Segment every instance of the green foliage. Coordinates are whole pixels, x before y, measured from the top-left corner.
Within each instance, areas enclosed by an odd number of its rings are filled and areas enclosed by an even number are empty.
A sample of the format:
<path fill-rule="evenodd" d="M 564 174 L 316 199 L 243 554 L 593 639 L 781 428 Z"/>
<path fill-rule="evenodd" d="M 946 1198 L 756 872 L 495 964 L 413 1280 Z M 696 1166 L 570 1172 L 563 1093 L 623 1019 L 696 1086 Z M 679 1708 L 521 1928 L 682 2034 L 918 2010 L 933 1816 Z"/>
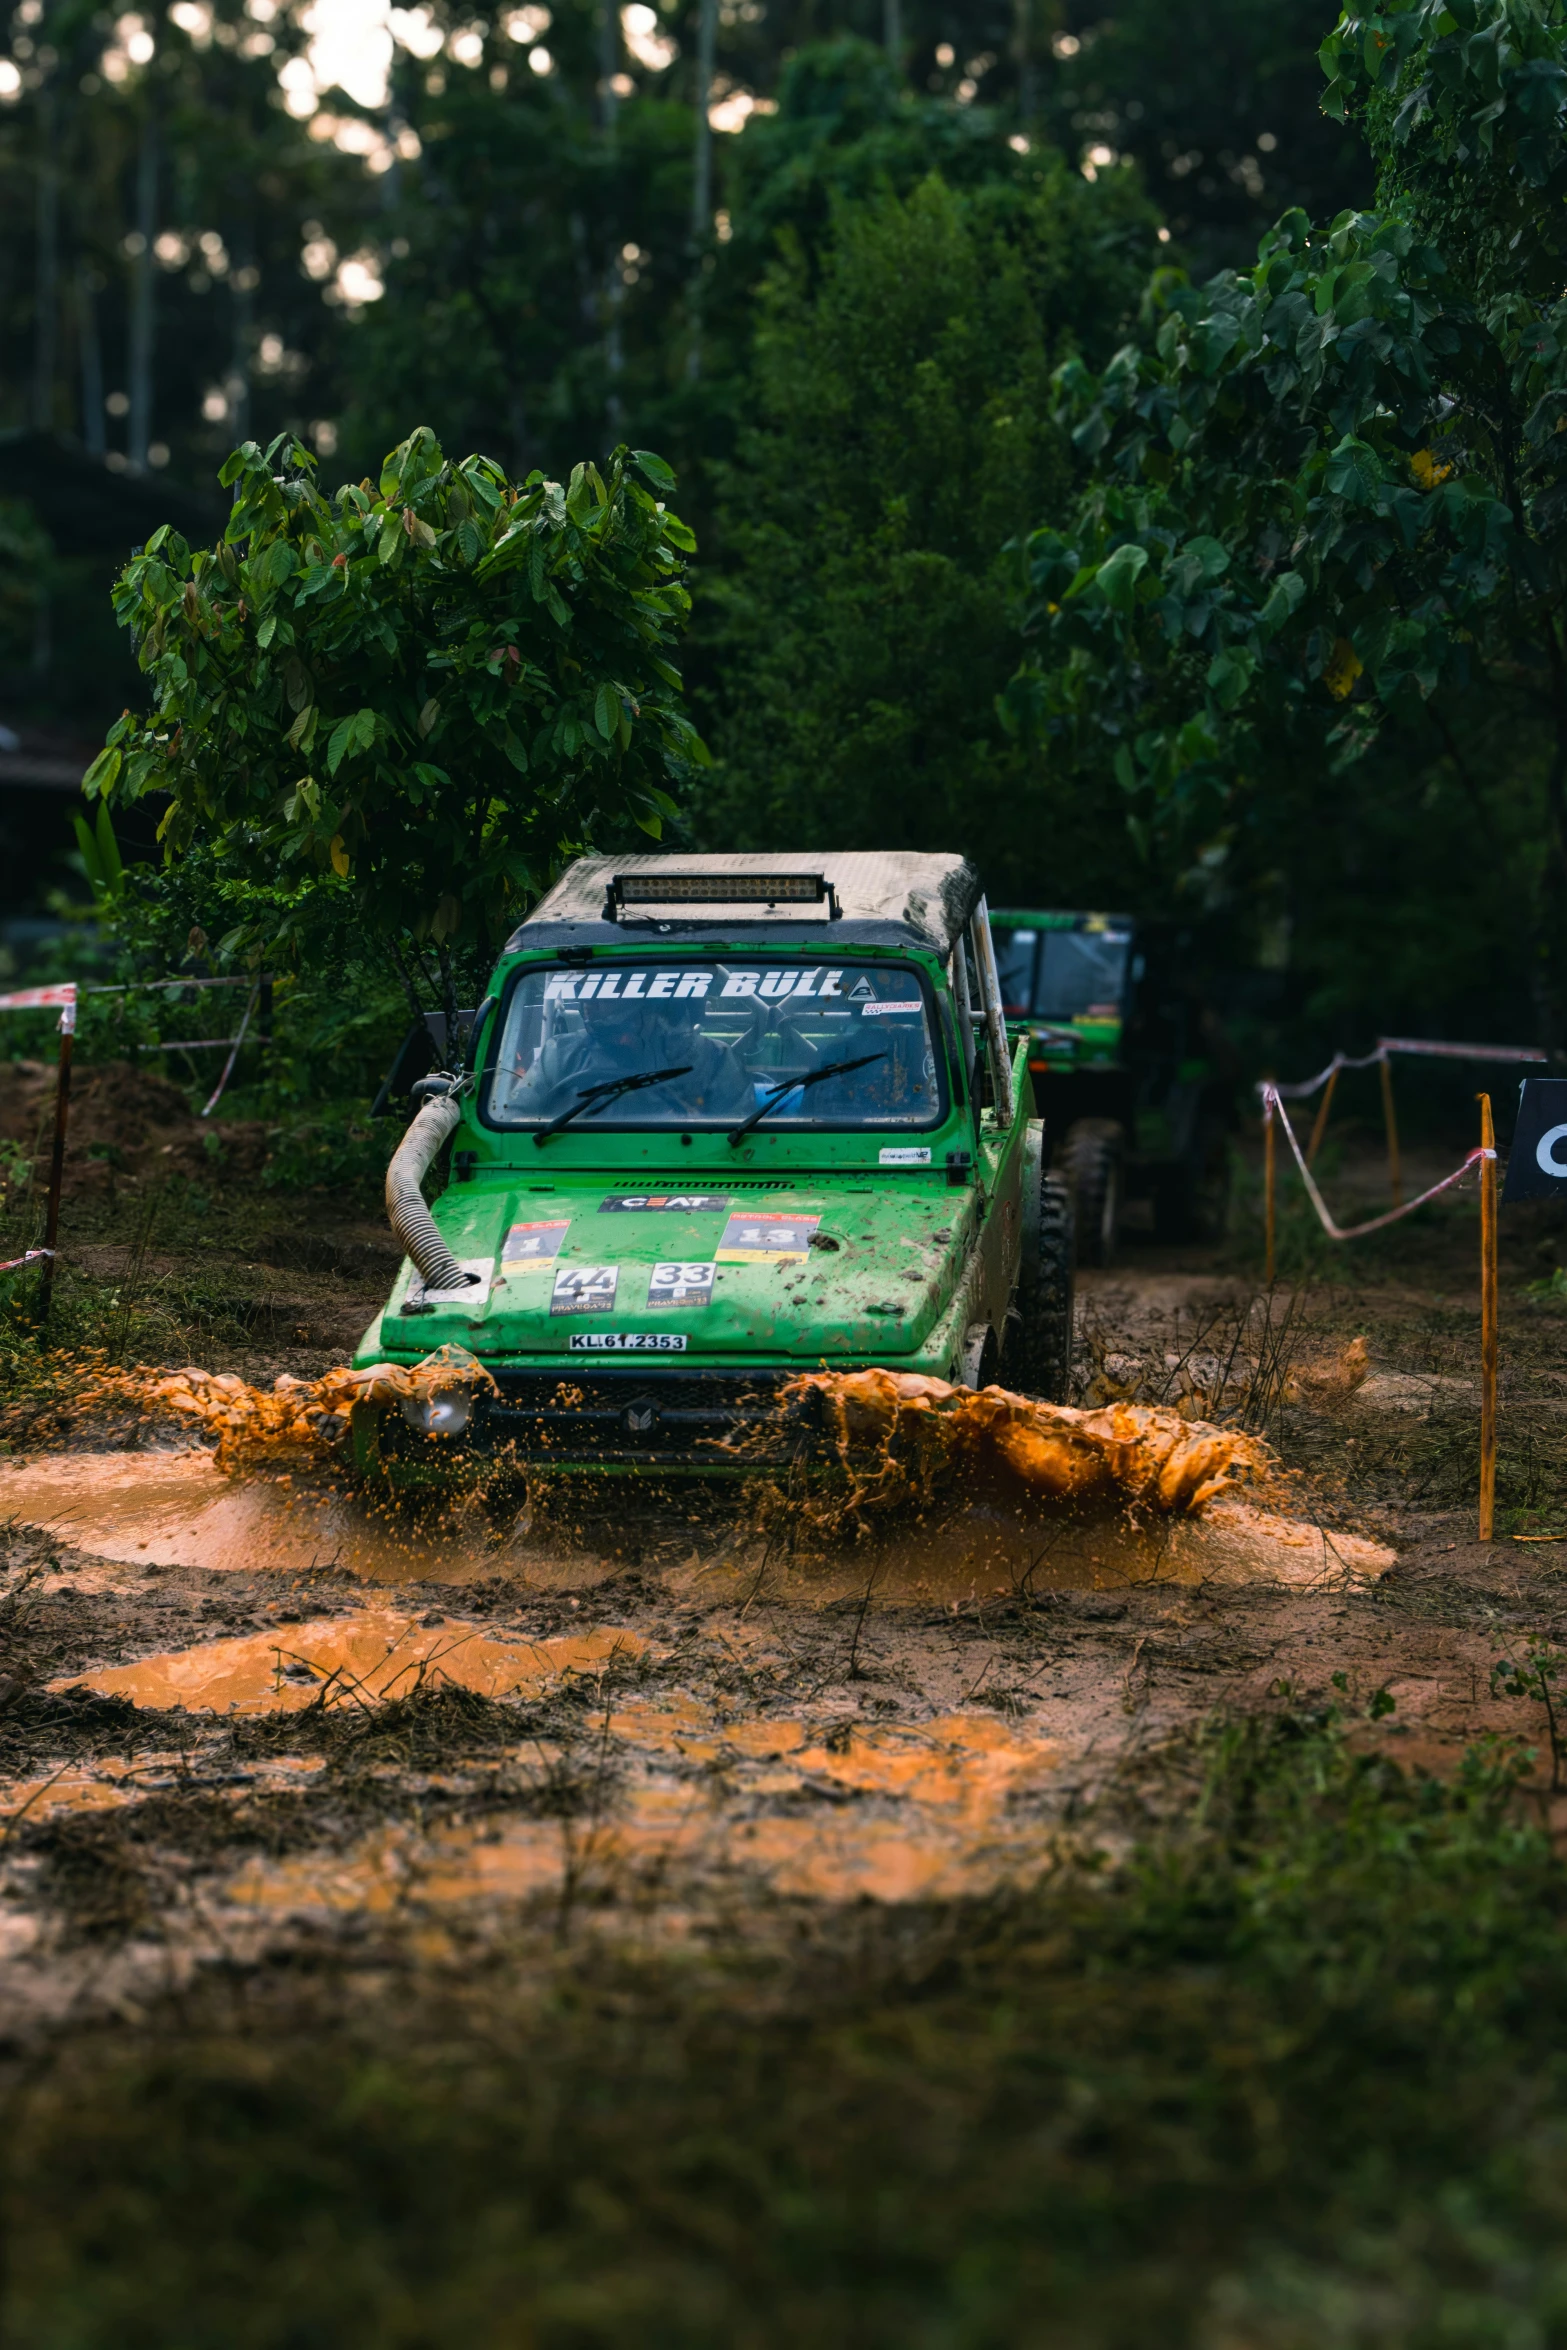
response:
<path fill-rule="evenodd" d="M 685 458 L 683 370 L 678 364 L 689 268 L 691 115 L 649 95 L 622 108 L 610 143 L 589 103 L 564 103 L 558 84 L 521 71 L 498 93 L 482 71 L 448 65 L 434 94 L 419 75 L 404 74 L 406 114 L 431 159 L 424 173 L 406 175 L 383 228 L 391 246 L 385 299 L 368 307 L 346 352 L 346 451 L 368 465 L 410 414 L 438 415 L 446 443 L 502 449 L 519 478 L 534 466 L 567 471 L 577 453 L 620 437 L 619 417 L 635 416 L 637 433 Z M 514 49 L 497 28 L 496 47 Z"/>
<path fill-rule="evenodd" d="M 492 947 L 566 853 L 629 822 L 656 838 L 701 747 L 680 705 L 680 681 L 668 658 L 688 605 L 681 574 L 690 535 L 662 502 L 673 480 L 659 458 L 618 451 L 606 474 L 582 464 L 565 486 L 534 474 L 519 490 L 481 456 L 450 464 L 424 427 L 390 455 L 379 482 L 322 496 L 299 444 L 244 445 L 223 470 L 236 502 L 221 545 L 197 552 L 163 529 L 121 574 L 115 605 L 155 690 L 150 718 L 124 717 L 86 779 L 88 795 L 132 802 L 153 791 L 172 797 L 161 827 L 170 855 L 210 842 L 238 879 L 271 888 L 270 922 L 254 911 L 228 942 L 235 950 L 287 952 L 322 910 L 346 898 L 369 940 Z"/>
<path fill-rule="evenodd" d="M 1070 156 L 1092 148 L 1135 163 L 1172 236 L 1175 251 L 1196 274 L 1251 263 L 1259 238 L 1280 213 L 1297 205 L 1322 218 L 1370 199 L 1374 173 L 1353 128 L 1323 116 L 1317 50 L 1334 11 L 1319 0 L 1196 0 L 1176 10 L 1161 0 L 1115 0 L 1114 7 L 1071 11 L 1072 54 L 1057 62 L 1044 95 L 1043 118 L 1051 134 Z"/>
<path fill-rule="evenodd" d="M 1435 734 L 1456 761 L 1466 694 L 1504 700 L 1523 745 L 1540 744 L 1553 892 L 1567 882 L 1567 721 L 1560 614 L 1567 585 L 1567 463 L 1558 429 L 1567 399 L 1567 332 L 1558 195 L 1564 35 L 1561 11 L 1478 0 L 1459 17 L 1434 6 L 1395 7 L 1376 20 L 1347 19 L 1325 46 L 1333 105 L 1370 95 L 1385 209 L 1342 215 L 1325 231 L 1292 212 L 1265 238 L 1257 268 L 1194 288 L 1175 278 L 1157 286 L 1158 331 L 1096 373 L 1072 362 L 1058 376 L 1060 411 L 1086 467 L 1076 510 L 1029 542 L 1034 651 L 1010 693 L 1010 713 L 1057 767 L 1117 782 L 1142 840 L 1162 830 L 1191 851 L 1259 784 L 1271 735 L 1302 725 L 1340 761 L 1362 757 L 1385 725 Z"/>
<path fill-rule="evenodd" d="M 338 1199 L 356 1192 L 362 1195 L 367 1206 L 375 1204 L 383 1187 L 390 1141 L 397 1129 L 372 1125 L 354 1111 L 295 1120 L 271 1131 L 262 1180 L 268 1190 L 287 1192 L 328 1189 Z"/>
<path fill-rule="evenodd" d="M 91 824 L 82 816 L 74 815 L 72 819 L 83 869 L 92 892 L 94 908 L 101 916 L 112 917 L 123 895 L 125 880 L 125 871 L 106 801 L 100 801 L 95 822 Z"/>
<path fill-rule="evenodd" d="M 1009 173 L 962 194 L 938 179 L 837 211 L 834 242 L 814 254 L 791 238 L 765 286 L 754 362 L 757 418 L 727 476 L 719 526 L 729 568 L 708 586 L 707 659 L 721 669 L 714 729 L 723 763 L 702 795 L 698 823 L 714 842 L 755 845 L 787 837 L 807 846 L 960 840 L 998 872 L 1017 872 L 1015 806 L 1025 767 L 994 714 L 1011 662 L 1009 617 L 1017 579 L 1007 548 L 1021 514 L 1066 490 L 1068 451 L 1048 412 L 1051 360 L 1085 333 L 1102 345 L 1122 324 L 1153 249 L 1152 220 L 1124 181 L 1094 189 L 1053 159 L 1012 159 Z"/>

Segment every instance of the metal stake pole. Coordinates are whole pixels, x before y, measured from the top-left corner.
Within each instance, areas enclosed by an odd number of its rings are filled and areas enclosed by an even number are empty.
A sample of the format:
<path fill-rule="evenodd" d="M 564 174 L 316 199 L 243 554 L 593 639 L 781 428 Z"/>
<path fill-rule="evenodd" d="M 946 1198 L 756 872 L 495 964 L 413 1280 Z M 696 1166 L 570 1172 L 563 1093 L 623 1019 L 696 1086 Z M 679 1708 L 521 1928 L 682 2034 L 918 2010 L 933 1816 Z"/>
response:
<path fill-rule="evenodd" d="M 54 1127 L 44 1243 L 46 1251 L 39 1292 L 39 1325 L 46 1322 L 51 1308 L 59 1227 L 59 1216 L 68 1119 L 76 1008 L 74 1002 L 62 1007 L 59 1024 L 60 1034 Z"/>
<path fill-rule="evenodd" d="M 1481 1160 L 1481 1326 L 1482 1366 L 1479 1519 L 1479 1539 L 1487 1542 L 1493 1539 L 1496 1473 L 1496 1411 L 1498 1364 L 1498 1218 L 1497 1165 L 1494 1156 Z M 1491 1097 L 1481 1093 L 1481 1146 L 1494 1152 L 1495 1142 Z"/>
<path fill-rule="evenodd" d="M 1275 1281 L 1276 1267 L 1276 1171 L 1274 1105 L 1272 1092 L 1265 1092 L 1263 1108 L 1266 1246 L 1266 1284 L 1271 1288 Z"/>
<path fill-rule="evenodd" d="M 1384 1051 L 1380 1057 L 1380 1074 L 1392 1203 L 1396 1207 L 1402 1205 L 1401 1165 L 1398 1134 L 1394 1103 L 1390 1056 Z"/>
<path fill-rule="evenodd" d="M 1325 1135 L 1339 1072 L 1336 1067 L 1329 1075 L 1306 1152 L 1306 1164 L 1312 1166 Z"/>

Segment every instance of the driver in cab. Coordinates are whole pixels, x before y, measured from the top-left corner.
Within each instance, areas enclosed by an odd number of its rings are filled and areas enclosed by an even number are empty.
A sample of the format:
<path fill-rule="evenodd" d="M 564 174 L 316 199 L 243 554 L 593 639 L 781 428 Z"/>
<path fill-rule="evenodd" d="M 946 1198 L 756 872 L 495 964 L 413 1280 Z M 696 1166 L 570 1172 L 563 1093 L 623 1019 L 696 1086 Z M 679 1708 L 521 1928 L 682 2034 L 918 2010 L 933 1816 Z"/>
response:
<path fill-rule="evenodd" d="M 547 1006 L 548 1026 L 531 1068 L 521 1077 L 512 1098 L 513 1112 L 549 1118 L 569 1107 L 587 1089 L 662 1068 L 679 1068 L 684 1072 L 634 1098 L 636 1111 L 671 1120 L 683 1117 L 721 1119 L 742 1115 L 751 1107 L 751 1088 L 733 1047 L 705 1033 L 697 1023 L 697 1006 L 682 1003 L 616 999 Z"/>

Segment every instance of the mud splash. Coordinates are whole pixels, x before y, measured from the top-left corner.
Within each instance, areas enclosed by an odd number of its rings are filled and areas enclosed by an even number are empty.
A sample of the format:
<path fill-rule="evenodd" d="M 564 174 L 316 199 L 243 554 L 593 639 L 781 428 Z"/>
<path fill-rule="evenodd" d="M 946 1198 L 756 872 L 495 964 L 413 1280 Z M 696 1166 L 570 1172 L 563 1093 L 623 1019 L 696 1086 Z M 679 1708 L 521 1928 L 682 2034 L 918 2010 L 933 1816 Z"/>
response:
<path fill-rule="evenodd" d="M 92 1556 L 116 1562 L 228 1573 L 264 1572 L 292 1577 L 339 1570 L 368 1583 L 392 1586 L 427 1580 L 455 1587 L 501 1573 L 534 1589 L 573 1592 L 590 1588 L 614 1571 L 613 1562 L 578 1551 L 548 1551 L 528 1539 L 528 1514 L 495 1523 L 478 1503 L 462 1503 L 446 1513 L 392 1508 L 307 1463 L 295 1473 L 223 1473 L 207 1449 L 169 1452 L 57 1452 L 0 1462 L 0 1521 L 31 1525 Z"/>
<path fill-rule="evenodd" d="M 377 1409 L 420 1399 L 434 1403 L 496 1392 L 494 1379 L 476 1358 L 460 1347 L 444 1346 L 413 1367 L 378 1365 L 362 1370 L 340 1367 L 311 1382 L 281 1373 L 270 1390 L 255 1387 L 234 1374 L 211 1373 L 192 1367 L 166 1373 L 144 1367 L 125 1371 L 101 1370 L 84 1380 L 70 1408 L 77 1418 L 128 1406 L 145 1416 L 170 1415 L 216 1438 L 216 1465 L 225 1473 L 266 1462 L 313 1457 L 342 1442 L 357 1407 Z"/>
<path fill-rule="evenodd" d="M 819 1496 L 802 1505 L 773 1494 L 755 1527 L 721 1515 L 638 1551 L 669 1597 L 713 1601 L 728 1592 L 820 1609 L 872 1590 L 877 1605 L 916 1605 L 1153 1583 L 1314 1585 L 1381 1575 L 1395 1558 L 1382 1544 L 1221 1496 L 1195 1517 L 1003 1508 L 948 1494 L 939 1505 L 825 1523 Z M 330 1483 L 219 1473 L 210 1452 L 59 1454 L 0 1464 L 0 1523 L 30 1524 L 100 1561 L 297 1578 L 336 1570 L 383 1589 L 423 1582 L 454 1590 L 501 1574 L 522 1590 L 586 1595 L 620 1571 L 616 1548 L 524 1512 L 508 1525 L 477 1508 L 444 1516 L 378 1508 Z"/>
<path fill-rule="evenodd" d="M 1125 1402 L 1084 1411 L 886 1370 L 801 1376 L 790 1395 L 813 1397 L 844 1473 L 793 1491 L 762 1473 L 738 1494 L 692 1491 L 688 1501 L 639 1484 L 636 1511 L 584 1527 L 552 1481 L 462 1480 L 433 1501 L 398 1500 L 343 1477 L 337 1449 L 355 1409 L 490 1387 L 489 1374 L 461 1349 L 442 1349 L 413 1370 L 335 1371 L 314 1383 L 283 1378 L 268 1392 L 229 1375 L 101 1371 L 81 1387 L 82 1413 L 127 1404 L 194 1424 L 217 1445 L 179 1452 L 37 1453 L 0 1463 L 0 1518 L 33 1524 L 101 1559 L 222 1571 L 348 1572 L 369 1583 L 458 1585 L 498 1574 L 536 1591 L 586 1591 L 616 1573 L 628 1554 L 657 1573 L 666 1590 L 711 1598 L 758 1578 L 770 1597 L 821 1607 L 871 1587 L 881 1605 L 1154 1582 L 1303 1584 L 1384 1573 L 1393 1556 L 1379 1545 L 1258 1506 L 1274 1467 L 1266 1447 L 1246 1434 Z"/>
<path fill-rule="evenodd" d="M 182 1709 L 241 1715 L 296 1710 L 311 1705 L 374 1704 L 447 1685 L 490 1697 L 535 1696 L 570 1676 L 600 1677 L 615 1663 L 648 1654 L 648 1642 L 628 1631 L 605 1627 L 537 1642 L 478 1624 L 442 1619 L 432 1624 L 389 1609 L 368 1609 L 267 1632 L 212 1642 L 55 1680 L 50 1692 L 82 1687 L 159 1711 Z"/>
<path fill-rule="evenodd" d="M 1218 1429 L 1166 1409 L 1121 1403 L 1087 1411 L 1036 1401 L 994 1385 L 978 1392 L 925 1376 L 874 1369 L 850 1374 L 810 1373 L 791 1383 L 785 1396 L 819 1398 L 840 1457 L 853 1477 L 853 1504 L 862 1509 L 897 1508 L 912 1499 L 929 1502 L 958 1479 L 977 1496 L 1056 1509 L 1117 1506 L 1169 1516 L 1194 1516 L 1237 1484 L 1266 1472 L 1272 1459 L 1265 1446 L 1239 1431 Z"/>

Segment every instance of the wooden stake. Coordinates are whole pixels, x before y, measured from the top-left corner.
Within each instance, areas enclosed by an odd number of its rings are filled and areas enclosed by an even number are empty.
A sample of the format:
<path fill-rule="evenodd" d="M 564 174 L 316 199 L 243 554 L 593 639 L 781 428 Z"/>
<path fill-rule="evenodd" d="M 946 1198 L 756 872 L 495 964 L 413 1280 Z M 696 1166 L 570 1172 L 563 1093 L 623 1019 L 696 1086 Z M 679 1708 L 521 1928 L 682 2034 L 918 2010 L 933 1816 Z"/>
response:
<path fill-rule="evenodd" d="M 1324 1138 L 1339 1072 L 1335 1067 L 1329 1075 L 1306 1153 L 1307 1166 L 1313 1165 L 1319 1149 Z"/>
<path fill-rule="evenodd" d="M 1497 1163 L 1494 1156 L 1481 1160 L 1481 1329 L 1482 1365 L 1479 1519 L 1479 1539 L 1486 1542 L 1493 1540 L 1496 1472 L 1496 1409 L 1498 1362 L 1498 1218 Z M 1494 1152 L 1495 1137 L 1490 1095 L 1481 1093 L 1481 1146 Z"/>
<path fill-rule="evenodd" d="M 1276 1265 L 1276 1172 L 1274 1104 L 1271 1095 L 1265 1097 L 1263 1112 L 1264 1141 L 1266 1255 L 1266 1283 L 1271 1288 L 1275 1281 Z"/>
<path fill-rule="evenodd" d="M 1402 1205 L 1401 1166 L 1397 1125 L 1394 1104 L 1390 1056 L 1384 1053 L 1380 1061 L 1380 1073 L 1392 1204 L 1396 1207 Z"/>
<path fill-rule="evenodd" d="M 44 1260 L 39 1293 L 39 1324 L 46 1322 L 51 1308 L 59 1227 L 59 1216 L 68 1119 L 76 1005 L 70 1003 L 61 1011 L 55 1114 L 44 1245 L 48 1253 Z"/>

